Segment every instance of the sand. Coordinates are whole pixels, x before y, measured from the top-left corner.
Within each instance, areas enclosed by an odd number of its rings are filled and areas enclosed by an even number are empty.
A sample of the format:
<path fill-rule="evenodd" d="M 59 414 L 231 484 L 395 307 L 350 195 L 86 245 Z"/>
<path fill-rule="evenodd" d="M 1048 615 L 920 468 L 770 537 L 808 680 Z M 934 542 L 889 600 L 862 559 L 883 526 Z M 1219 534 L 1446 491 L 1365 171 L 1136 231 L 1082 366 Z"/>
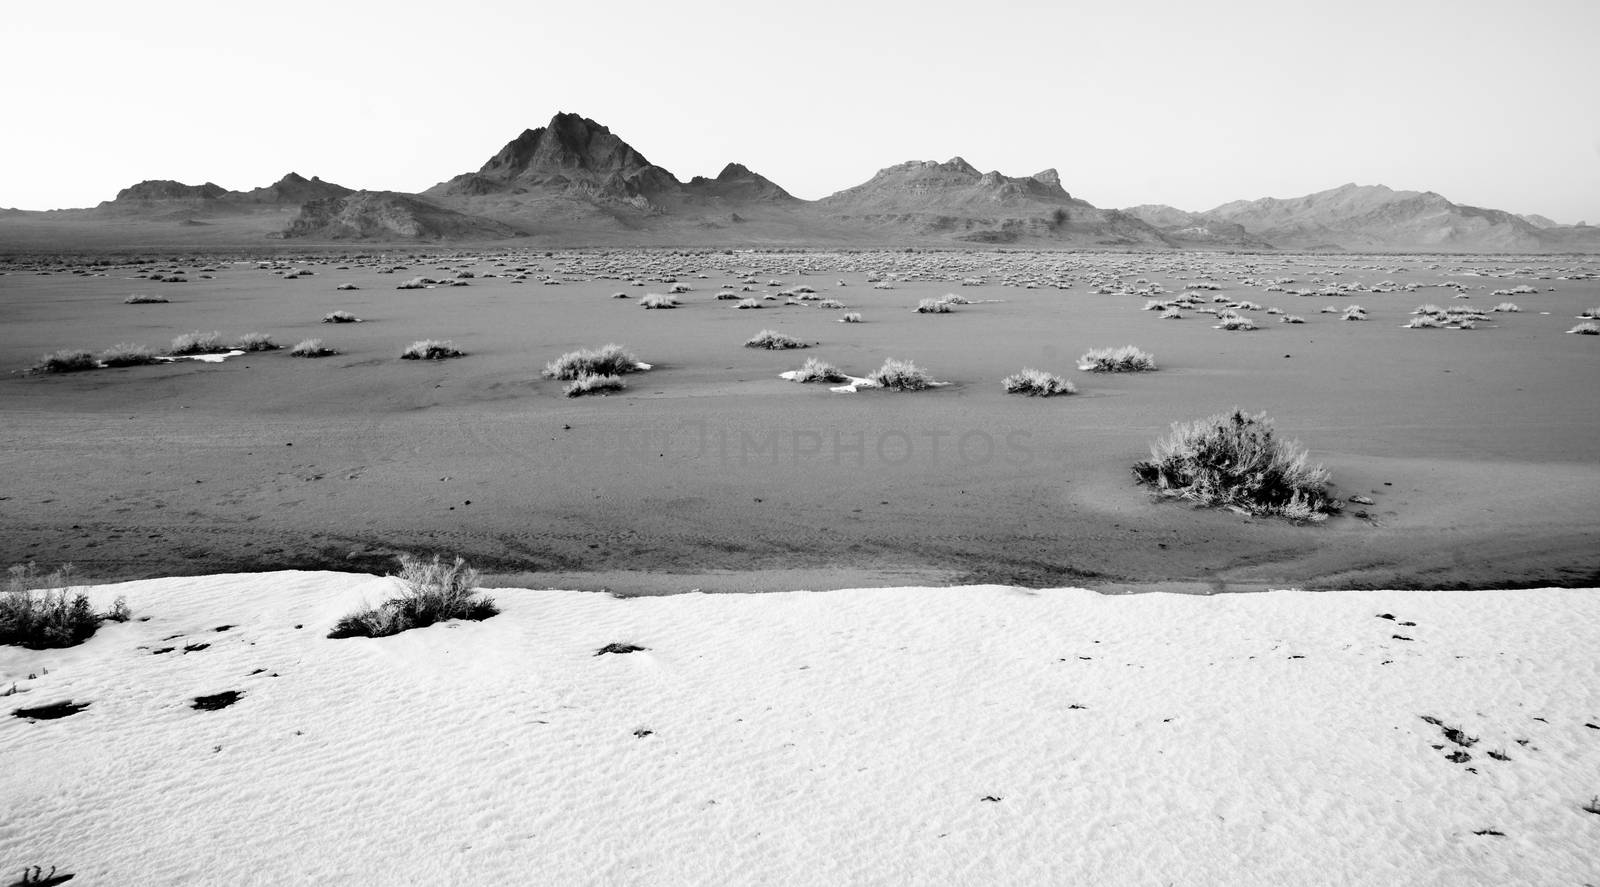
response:
<path fill-rule="evenodd" d="M 152 266 L 90 266 L 77 259 L 11 260 L 0 283 L 0 562 L 76 563 L 84 575 L 112 579 L 287 568 L 387 570 L 396 550 L 459 552 L 511 582 L 641 593 L 962 583 L 1187 589 L 1595 586 L 1600 580 L 1600 357 L 1592 337 L 1564 336 L 1578 310 L 1600 305 L 1593 258 L 1154 255 L 984 252 L 776 253 L 693 251 L 378 254 L 310 254 L 274 270 L 232 256 L 166 256 L 156 268 L 185 271 L 187 284 L 133 278 Z M 1237 407 L 1269 414 L 1332 470 L 1339 492 L 1375 500 L 1321 526 L 1304 527 L 1151 500 L 1128 471 L 1170 424 Z M 320 336 L 341 355 L 304 361 L 279 352 L 52 377 L 20 375 L 44 351 L 135 342 L 154 347 L 195 329 L 268 333 L 285 346 Z M 620 341 L 653 366 L 615 396 L 568 399 L 538 371 L 562 351 Z M 1133 292 L 1144 277 L 1174 296 L 1204 276 L 1224 294 L 1306 317 L 1298 326 L 1257 311 L 1258 332 L 1222 332 L 1205 313 L 1163 321 Z M 863 376 L 891 356 L 915 361 L 952 386 L 924 392 L 840 394 L 778 378 L 811 355 Z M 1400 329 L 1418 304 L 1495 306 L 1494 290 L 1527 284 L 1540 292 L 1509 297 L 1523 308 L 1467 331 Z M 836 323 L 842 312 L 770 302 L 752 312 L 713 297 L 751 277 L 754 298 L 805 284 L 863 314 L 863 324 Z M 1159 373 L 1106 376 L 1077 372 L 1076 358 L 1089 348 L 1133 343 L 1156 354 Z M 998 380 L 1026 365 L 1072 378 L 1081 393 L 1049 400 L 1005 396 Z M 1242 281 L 1284 277 L 1290 290 L 1327 283 L 1425 285 L 1421 290 L 1303 297 Z M 400 348 L 420 338 L 452 339 L 469 356 L 434 364 L 398 360 Z M 803 351 L 769 352 L 740 347 L 762 327 L 819 343 Z M 638 295 L 668 290 L 668 271 L 693 288 L 674 311 L 640 311 Z M 953 293 L 985 301 L 942 316 L 913 314 L 918 299 Z M 471 268 L 470 286 L 400 291 L 394 285 L 416 275 L 445 278 Z M 1319 308 L 1362 304 L 1371 321 L 1344 323 Z M 363 324 L 318 324 L 335 308 L 366 318 Z M 167 294 L 170 304 L 123 305 L 130 293 Z M 889 273 L 910 277 L 879 290 L 869 281 Z M 283 280 L 283 268 L 314 270 L 314 276 Z M 1110 281 L 1130 293 L 1098 293 Z"/>
<path fill-rule="evenodd" d="M 124 595 L 137 621 L 108 625 L 79 648 L 38 652 L 0 646 L 0 724 L 0 872 L 52 866 L 86 884 L 841 884 L 1544 885 L 1600 882 L 1600 816 L 1583 809 L 1600 789 L 1600 598 L 1593 590 L 1279 593 L 1204 598 L 1162 593 L 1116 598 L 1076 589 L 914 588 L 633 599 L 567 591 L 496 590 L 503 613 L 484 622 L 448 623 L 379 640 L 326 638 L 338 617 L 393 592 L 389 580 L 354 574 L 282 572 L 144 581 L 89 590 L 98 607 Z M 72 701 L 87 708 L 54 721 L 12 717 L 12 710 Z M 196 698 L 239 693 L 227 708 L 195 710 Z M 611 643 L 643 647 L 638 653 L 595 655 Z"/>

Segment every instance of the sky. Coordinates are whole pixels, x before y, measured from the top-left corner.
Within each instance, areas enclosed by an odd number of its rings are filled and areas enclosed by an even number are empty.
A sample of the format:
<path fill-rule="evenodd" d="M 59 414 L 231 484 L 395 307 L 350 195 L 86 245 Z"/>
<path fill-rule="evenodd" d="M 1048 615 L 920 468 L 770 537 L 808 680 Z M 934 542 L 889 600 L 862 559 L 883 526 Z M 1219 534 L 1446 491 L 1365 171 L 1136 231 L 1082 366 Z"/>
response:
<path fill-rule="evenodd" d="M 947 3 L 816 0 L 800 3 L 614 0 L 605 3 L 469 0 L 424 5 L 294 0 L 252 5 L 180 0 L 85 0 L 73 4 L 17 3 L 0 20 L 0 77 L 8 126 L 0 142 L 0 206 L 33 209 L 91 206 L 142 179 L 167 179 L 245 189 L 269 184 L 291 170 L 357 188 L 416 191 L 478 167 L 509 140 L 564 110 L 591 117 L 685 181 L 736 160 L 809 200 L 852 186 L 894 163 L 961 156 L 979 168 L 1018 176 L 1057 167 L 1068 191 L 1102 208 L 1159 203 L 1200 211 L 1231 200 L 1297 196 L 1350 182 L 1438 192 L 1457 202 L 1600 225 L 1600 2 L 1592 0 L 1290 0 Z"/>

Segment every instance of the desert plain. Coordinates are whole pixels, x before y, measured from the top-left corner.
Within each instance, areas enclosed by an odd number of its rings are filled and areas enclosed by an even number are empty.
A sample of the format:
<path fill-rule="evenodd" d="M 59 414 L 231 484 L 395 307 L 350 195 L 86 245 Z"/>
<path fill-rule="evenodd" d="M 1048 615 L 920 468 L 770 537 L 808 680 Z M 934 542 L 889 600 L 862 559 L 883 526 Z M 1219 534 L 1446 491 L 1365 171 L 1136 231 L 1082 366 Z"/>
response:
<path fill-rule="evenodd" d="M 334 247 L 6 256 L 0 266 L 0 562 L 75 563 L 81 575 L 110 580 L 289 569 L 383 572 L 398 551 L 460 552 L 500 584 L 637 593 L 964 584 L 1210 592 L 1270 589 L 1594 587 L 1600 580 L 1600 338 L 1565 333 L 1600 304 L 1600 262 L 1593 257 L 1064 252 L 1008 250 L 451 249 Z M 1237 408 L 1269 414 L 1281 435 L 1302 441 L 1351 504 L 1323 524 L 1301 525 L 1155 498 L 1129 472 L 1171 425 Z M 284 347 L 319 337 L 338 355 L 298 360 L 283 350 L 64 374 L 28 374 L 44 353 L 136 343 L 158 351 L 183 332 L 216 330 L 226 339 L 258 331 Z M 564 352 L 616 342 L 653 367 L 608 395 L 570 398 L 540 370 Z M 950 385 L 923 391 L 840 393 L 779 378 L 810 356 L 863 376 L 889 358 L 910 359 Z M 1154 354 L 1157 372 L 1102 375 L 1077 369 L 1087 349 L 1128 343 Z M 1077 394 L 1043 399 L 1006 394 L 999 380 L 1027 366 L 1074 381 Z M 1484 311 L 1472 328 L 1405 328 L 1423 304 Z M 428 338 L 451 340 L 466 356 L 442 361 L 401 361 L 402 347 Z M 790 334 L 810 347 L 775 351 L 742 347 L 763 328 Z M 1211 312 L 1244 302 L 1257 330 L 1222 331 Z M 954 293 L 969 301 L 944 314 L 917 314 L 918 301 Z M 678 286 L 678 308 L 642 311 L 640 298 Z M 1196 294 L 1175 320 L 1146 304 Z M 351 311 L 362 323 L 322 324 L 333 310 Z M 126 304 L 133 294 L 164 296 L 165 303 Z M 397 289 L 417 276 L 440 283 Z M 1367 320 L 1341 319 L 1358 304 Z"/>

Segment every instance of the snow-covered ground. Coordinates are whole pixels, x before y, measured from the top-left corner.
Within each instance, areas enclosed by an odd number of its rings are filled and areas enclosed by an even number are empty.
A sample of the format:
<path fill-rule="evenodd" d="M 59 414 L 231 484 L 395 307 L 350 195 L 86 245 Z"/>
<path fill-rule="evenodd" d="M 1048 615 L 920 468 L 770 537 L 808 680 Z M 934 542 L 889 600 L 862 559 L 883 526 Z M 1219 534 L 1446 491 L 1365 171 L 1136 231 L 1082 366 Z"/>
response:
<path fill-rule="evenodd" d="M 1572 884 L 1600 884 L 1600 816 L 1582 809 L 1600 790 L 1600 592 L 1584 591 L 1278 593 L 1208 597 L 980 587 L 618 599 L 590 592 L 494 590 L 504 613 L 483 623 L 451 623 L 380 640 L 326 638 L 338 616 L 387 596 L 390 579 L 329 573 L 284 572 L 136 582 L 91 590 L 99 605 L 125 594 L 138 621 L 108 625 L 80 648 L 39 652 L 0 647 L 0 715 L 0 880 L 34 864 L 76 874 L 75 884 L 1042 884 Z M 12 709 L 69 700 L 90 706 L 54 721 L 11 717 Z M 235 690 L 243 696 L 221 710 L 195 710 L 195 697 Z M 609 643 L 638 644 L 643 652 L 595 655 Z"/>

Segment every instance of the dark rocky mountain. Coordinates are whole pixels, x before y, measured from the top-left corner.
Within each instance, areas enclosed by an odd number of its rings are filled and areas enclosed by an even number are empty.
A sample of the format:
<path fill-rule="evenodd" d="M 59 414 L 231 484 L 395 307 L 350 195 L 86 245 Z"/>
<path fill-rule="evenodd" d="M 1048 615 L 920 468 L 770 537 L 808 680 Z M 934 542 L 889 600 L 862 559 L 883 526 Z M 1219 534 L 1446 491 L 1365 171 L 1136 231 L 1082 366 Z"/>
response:
<path fill-rule="evenodd" d="M 314 200 L 304 205 L 299 214 L 283 232 L 283 236 L 332 240 L 364 239 L 430 241 L 503 239 L 518 236 L 521 232 L 499 222 L 454 211 L 417 196 L 395 192 L 358 191 L 347 195 Z"/>
<path fill-rule="evenodd" d="M 459 175 L 424 192 L 433 197 L 470 197 L 515 192 L 622 202 L 646 209 L 652 199 L 681 191 L 681 185 L 671 173 L 655 165 L 604 126 L 576 114 L 558 113 L 546 126 L 524 131 L 488 160 L 477 172 Z"/>
<path fill-rule="evenodd" d="M 104 207 L 111 203 L 125 203 L 159 201 L 193 201 L 216 200 L 227 196 L 230 192 L 216 184 L 208 182 L 197 186 L 193 186 L 170 180 L 147 180 L 121 190 L 113 201 L 103 202 L 100 206 Z"/>

